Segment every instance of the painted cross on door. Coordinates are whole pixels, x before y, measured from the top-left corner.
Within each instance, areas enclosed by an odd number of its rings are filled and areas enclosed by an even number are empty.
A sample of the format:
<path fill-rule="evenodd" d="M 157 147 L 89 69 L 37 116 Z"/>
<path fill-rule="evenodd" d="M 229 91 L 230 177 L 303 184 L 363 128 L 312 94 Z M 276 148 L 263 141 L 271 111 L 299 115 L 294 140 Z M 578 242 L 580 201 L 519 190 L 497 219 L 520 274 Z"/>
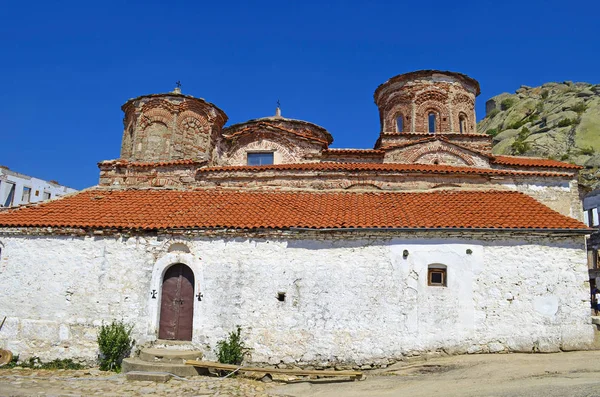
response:
<path fill-rule="evenodd" d="M 163 279 L 159 332 L 159 339 L 176 340 L 192 340 L 193 316 L 194 294 L 194 276 L 192 270 L 187 266 L 183 264 L 176 264 L 168 268 Z"/>

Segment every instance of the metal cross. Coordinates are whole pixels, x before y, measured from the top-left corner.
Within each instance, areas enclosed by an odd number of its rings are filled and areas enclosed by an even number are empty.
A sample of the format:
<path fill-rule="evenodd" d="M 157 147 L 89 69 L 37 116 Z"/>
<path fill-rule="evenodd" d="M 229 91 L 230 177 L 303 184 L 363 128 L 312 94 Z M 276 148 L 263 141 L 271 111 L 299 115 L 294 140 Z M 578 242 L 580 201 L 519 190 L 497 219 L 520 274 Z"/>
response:
<path fill-rule="evenodd" d="M 176 82 L 176 85 L 179 89 L 181 86 L 181 82 L 179 80 Z"/>
<path fill-rule="evenodd" d="M 280 107 L 280 101 L 278 98 L 277 103 L 277 107 Z"/>

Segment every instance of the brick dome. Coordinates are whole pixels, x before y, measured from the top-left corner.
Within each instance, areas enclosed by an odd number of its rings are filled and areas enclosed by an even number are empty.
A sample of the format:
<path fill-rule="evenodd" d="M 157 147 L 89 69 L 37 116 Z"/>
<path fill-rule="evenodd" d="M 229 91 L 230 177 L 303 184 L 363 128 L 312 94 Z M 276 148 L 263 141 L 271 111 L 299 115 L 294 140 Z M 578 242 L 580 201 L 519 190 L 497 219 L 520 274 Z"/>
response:
<path fill-rule="evenodd" d="M 374 93 L 375 102 L 379 108 L 381 128 L 381 133 L 456 133 L 471 134 L 476 133 L 475 99 L 480 93 L 479 82 L 463 74 L 452 72 L 432 70 L 423 70 L 395 76 L 379 86 Z"/>

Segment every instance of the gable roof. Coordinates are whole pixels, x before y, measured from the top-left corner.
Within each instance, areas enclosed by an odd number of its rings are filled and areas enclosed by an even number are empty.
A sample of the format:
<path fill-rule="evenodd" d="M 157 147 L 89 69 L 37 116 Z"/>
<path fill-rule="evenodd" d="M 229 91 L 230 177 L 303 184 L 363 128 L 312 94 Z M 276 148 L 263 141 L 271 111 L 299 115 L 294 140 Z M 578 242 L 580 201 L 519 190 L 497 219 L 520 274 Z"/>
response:
<path fill-rule="evenodd" d="M 327 192 L 240 191 L 210 190 L 182 191 L 153 189 L 149 190 L 89 190 L 60 199 L 29 207 L 0 212 L 0 227 L 68 227 L 90 229 L 110 228 L 148 230 L 189 228 L 194 229 L 288 229 L 292 228 L 335 229 L 387 228 L 402 229 L 474 229 L 566 231 L 586 233 L 590 230 L 583 223 L 554 211 L 525 194 L 512 191 L 442 191 L 410 193 L 406 192 L 371 192 L 365 193 Z"/>
<path fill-rule="evenodd" d="M 491 162 L 495 164 L 504 165 L 514 166 L 533 167 L 556 168 L 577 169 L 583 169 L 584 167 L 578 165 L 555 160 L 549 159 L 528 157 L 510 156 L 494 156 Z"/>

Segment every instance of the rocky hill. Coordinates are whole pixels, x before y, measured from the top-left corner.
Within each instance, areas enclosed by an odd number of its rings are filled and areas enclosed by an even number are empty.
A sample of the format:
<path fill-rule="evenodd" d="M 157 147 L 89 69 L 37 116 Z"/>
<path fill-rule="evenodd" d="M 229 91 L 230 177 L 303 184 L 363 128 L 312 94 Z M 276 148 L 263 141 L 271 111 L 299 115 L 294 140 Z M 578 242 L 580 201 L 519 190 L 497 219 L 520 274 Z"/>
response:
<path fill-rule="evenodd" d="M 486 102 L 486 117 L 478 123 L 478 131 L 485 132 L 494 137 L 493 153 L 542 157 L 565 161 L 585 166 L 580 175 L 580 182 L 591 189 L 600 188 L 600 86 L 587 83 L 573 83 L 568 81 L 563 83 L 547 83 L 539 87 L 522 86 L 513 94 L 503 93 L 492 98 Z"/>

